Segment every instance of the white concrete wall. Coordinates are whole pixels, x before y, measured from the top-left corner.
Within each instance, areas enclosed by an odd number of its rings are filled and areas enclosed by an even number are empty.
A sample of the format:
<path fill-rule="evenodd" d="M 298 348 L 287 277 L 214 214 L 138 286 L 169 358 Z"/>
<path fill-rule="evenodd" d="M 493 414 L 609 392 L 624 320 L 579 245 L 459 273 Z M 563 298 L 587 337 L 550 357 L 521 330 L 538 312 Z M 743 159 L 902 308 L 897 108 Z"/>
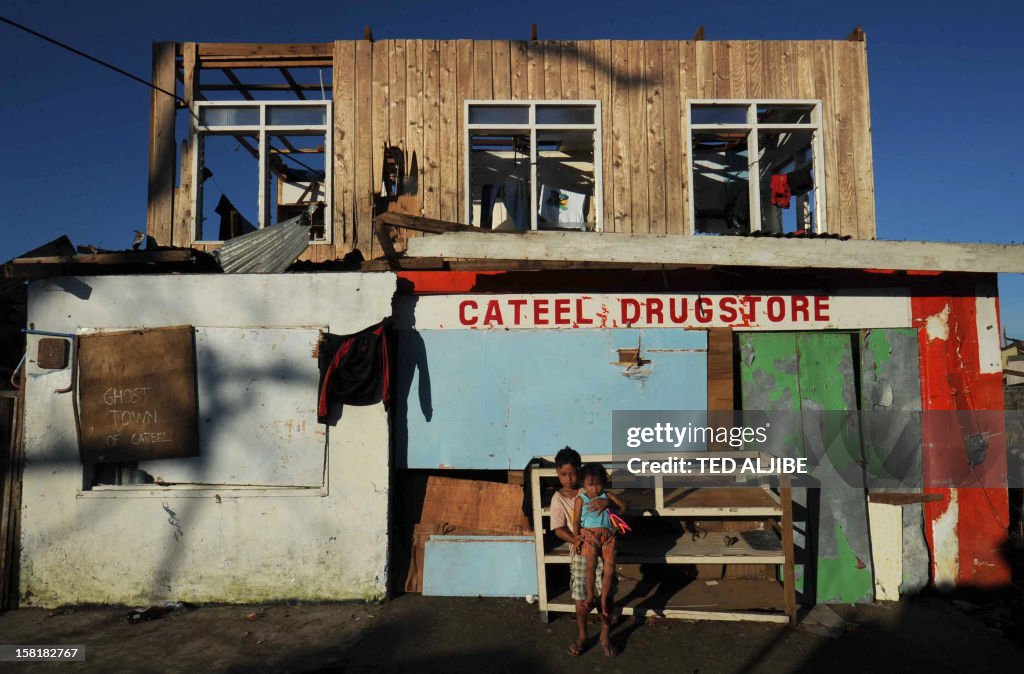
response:
<path fill-rule="evenodd" d="M 220 488 L 200 491 L 148 486 L 135 490 L 83 490 L 83 469 L 79 459 L 71 394 L 54 391 L 70 384 L 70 371 L 41 371 L 35 363 L 37 336 L 28 338 L 24 477 L 22 511 L 21 595 L 23 605 L 52 606 L 67 603 L 147 604 L 159 600 L 250 602 L 288 599 L 325 600 L 381 597 L 387 588 L 389 449 L 387 415 L 382 405 L 345 408 L 339 424 L 329 430 L 328 471 L 325 489 L 286 489 Z M 334 274 L 135 276 L 50 279 L 33 283 L 29 291 L 29 328 L 58 332 L 188 324 L 213 327 L 279 327 L 327 325 L 333 333 L 357 332 L 389 315 L 397 280 L 393 274 Z M 310 406 L 315 404 L 316 392 L 310 390 Z"/>

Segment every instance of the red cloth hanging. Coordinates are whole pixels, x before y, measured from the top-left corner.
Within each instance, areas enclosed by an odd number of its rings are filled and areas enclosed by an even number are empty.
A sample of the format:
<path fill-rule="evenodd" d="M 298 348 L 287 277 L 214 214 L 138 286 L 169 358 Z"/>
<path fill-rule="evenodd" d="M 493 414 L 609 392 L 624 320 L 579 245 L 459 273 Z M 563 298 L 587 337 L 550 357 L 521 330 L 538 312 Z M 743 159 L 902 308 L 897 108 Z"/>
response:
<path fill-rule="evenodd" d="M 789 208 L 791 199 L 791 192 L 787 175 L 783 174 L 776 174 L 771 177 L 771 203 L 782 208 Z"/>

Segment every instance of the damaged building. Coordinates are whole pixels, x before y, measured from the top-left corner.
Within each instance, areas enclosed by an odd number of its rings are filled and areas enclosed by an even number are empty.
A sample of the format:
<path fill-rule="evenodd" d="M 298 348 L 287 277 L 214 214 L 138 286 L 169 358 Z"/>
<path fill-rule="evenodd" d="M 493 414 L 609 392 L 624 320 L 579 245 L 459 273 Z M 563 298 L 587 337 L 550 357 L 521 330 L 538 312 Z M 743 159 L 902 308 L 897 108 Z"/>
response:
<path fill-rule="evenodd" d="M 322 44 L 156 43 L 153 58 L 153 91 L 145 249 L 114 254 L 27 256 L 8 264 L 8 275 L 28 279 L 25 364 L 18 369 L 20 426 L 4 498 L 7 588 L 23 605 L 372 599 L 404 590 L 436 594 L 538 595 L 541 613 L 575 610 L 565 596 L 569 552 L 547 532 L 554 453 L 569 445 L 588 458 L 612 459 L 612 413 L 618 410 L 987 412 L 1004 410 L 996 273 L 1024 273 L 1021 246 L 877 240 L 865 36 L 857 30 L 846 40 L 740 41 L 343 40 Z M 984 488 L 959 488 L 965 448 L 961 429 L 932 422 L 898 439 L 913 454 L 918 486 L 905 490 L 764 488 L 654 489 L 633 495 L 634 532 L 619 554 L 623 611 L 695 618 L 792 621 L 798 604 L 872 602 L 935 587 L 1000 587 L 1009 584 L 1007 452 L 999 423 L 985 421 L 986 451 L 970 464 Z M 874 449 L 892 440 L 878 429 L 862 428 L 842 449 L 868 464 Z"/>

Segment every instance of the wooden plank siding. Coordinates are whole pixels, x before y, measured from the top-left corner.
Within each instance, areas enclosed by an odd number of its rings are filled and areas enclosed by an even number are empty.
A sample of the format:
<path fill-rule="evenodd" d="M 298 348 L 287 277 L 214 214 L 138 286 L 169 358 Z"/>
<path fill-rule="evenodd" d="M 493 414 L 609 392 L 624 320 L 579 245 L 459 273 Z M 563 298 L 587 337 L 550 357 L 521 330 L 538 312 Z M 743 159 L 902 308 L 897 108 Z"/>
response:
<path fill-rule="evenodd" d="M 458 222 L 466 220 L 464 101 L 474 99 L 552 100 L 597 99 L 602 105 L 603 219 L 606 232 L 649 234 L 693 234 L 690 214 L 687 100 L 698 98 L 769 99 L 820 99 L 822 106 L 827 231 L 862 239 L 875 238 L 874 192 L 865 42 L 844 41 L 586 41 L 418 40 L 340 41 L 333 43 L 333 244 L 305 254 L 304 259 L 333 259 L 357 247 L 369 259 L 381 254 L 371 232 L 375 193 L 379 192 L 385 143 L 402 148 L 406 162 L 407 180 L 425 217 Z M 174 149 L 161 138 L 151 166 L 150 233 L 179 245 L 179 232 L 192 230 L 176 219 L 171 233 L 169 211 L 185 205 L 188 179 L 176 204 L 169 200 L 165 153 L 174 158 Z M 228 46 L 197 44 L 191 53 L 205 66 L 207 57 L 246 59 L 265 54 L 245 44 L 236 55 Z M 302 45 L 295 57 L 321 56 L 325 50 Z M 157 76 L 165 83 L 169 71 L 164 58 Z M 164 120 L 168 117 L 166 102 L 154 99 Z"/>

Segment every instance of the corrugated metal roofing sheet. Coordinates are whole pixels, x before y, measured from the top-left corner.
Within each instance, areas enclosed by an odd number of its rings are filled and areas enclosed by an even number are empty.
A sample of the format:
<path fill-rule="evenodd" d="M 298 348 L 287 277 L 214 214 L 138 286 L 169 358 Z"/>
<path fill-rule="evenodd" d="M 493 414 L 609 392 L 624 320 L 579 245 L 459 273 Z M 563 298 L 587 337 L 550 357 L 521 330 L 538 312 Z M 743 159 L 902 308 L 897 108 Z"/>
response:
<path fill-rule="evenodd" d="M 213 255 L 225 273 L 282 273 L 305 251 L 309 244 L 309 233 L 310 217 L 318 206 L 314 205 L 305 213 L 287 220 L 235 238 L 224 243 Z"/>

